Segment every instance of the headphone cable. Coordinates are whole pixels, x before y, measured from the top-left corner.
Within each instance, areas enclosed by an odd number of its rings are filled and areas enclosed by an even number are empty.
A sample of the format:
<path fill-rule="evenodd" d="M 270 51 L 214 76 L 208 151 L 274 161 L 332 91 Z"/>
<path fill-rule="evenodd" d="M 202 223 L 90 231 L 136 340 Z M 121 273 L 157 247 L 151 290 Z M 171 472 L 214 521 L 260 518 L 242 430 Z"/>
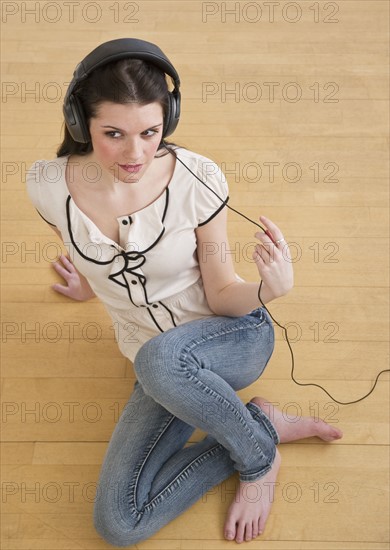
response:
<path fill-rule="evenodd" d="M 354 404 L 367 398 L 374 390 L 381 374 L 385 372 L 390 372 L 390 369 L 385 369 L 379 372 L 371 389 L 367 394 L 357 400 L 346 402 L 342 402 L 336 399 L 321 385 L 314 383 L 305 383 L 299 382 L 295 379 L 294 374 L 295 365 L 294 356 L 291 344 L 289 340 L 286 327 L 277 322 L 263 302 L 260 295 L 263 282 L 261 279 L 258 292 L 258 299 L 262 306 L 267 312 L 275 324 L 279 326 L 284 331 L 284 335 L 291 354 L 291 378 L 295 384 L 302 386 L 314 386 L 321 389 L 335 402 L 342 405 Z M 211 191 L 215 194 L 220 201 L 225 202 L 220 196 L 203 181 L 169 148 L 167 146 L 163 140 L 162 142 L 163 146 L 197 179 Z M 256 222 L 232 207 L 226 203 L 225 205 L 230 209 L 258 227 L 273 240 L 271 235 L 266 229 Z"/>
<path fill-rule="evenodd" d="M 360 398 L 356 400 L 348 402 L 343 402 L 339 401 L 332 396 L 324 387 L 318 384 L 314 383 L 302 383 L 297 381 L 294 376 L 294 372 L 295 364 L 293 351 L 290 342 L 288 338 L 287 331 L 286 327 L 277 322 L 263 302 L 260 296 L 263 281 L 261 280 L 259 285 L 258 296 L 259 300 L 263 307 L 268 313 L 273 321 L 284 331 L 284 335 L 291 354 L 291 378 L 297 385 L 304 386 L 313 386 L 317 387 L 321 389 L 334 401 L 342 405 L 346 405 L 356 403 L 363 400 L 371 394 L 375 388 L 379 377 L 382 373 L 390 371 L 390 369 L 386 369 L 379 372 L 376 378 L 373 386 L 367 394 Z"/>

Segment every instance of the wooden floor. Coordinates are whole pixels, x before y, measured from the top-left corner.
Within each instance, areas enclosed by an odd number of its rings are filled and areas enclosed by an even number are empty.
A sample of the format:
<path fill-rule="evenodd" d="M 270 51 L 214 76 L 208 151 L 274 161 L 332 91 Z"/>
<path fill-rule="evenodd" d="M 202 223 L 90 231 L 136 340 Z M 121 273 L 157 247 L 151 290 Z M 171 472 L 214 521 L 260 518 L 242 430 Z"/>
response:
<path fill-rule="evenodd" d="M 81 305 L 55 294 L 48 286 L 58 278 L 49 265 L 59 251 L 58 239 L 34 211 L 25 191 L 25 170 L 37 159 L 53 159 L 62 134 L 62 101 L 76 64 L 101 42 L 129 35 L 158 43 L 175 65 L 182 79 L 182 116 L 174 141 L 214 159 L 225 171 L 230 185 L 230 204 L 255 220 L 263 213 L 279 224 L 293 248 L 296 286 L 289 295 L 269 305 L 276 320 L 288 326 L 295 353 L 297 380 L 321 384 L 340 401 L 354 401 L 368 392 L 377 373 L 388 366 L 388 245 L 389 137 L 388 1 L 278 2 L 272 19 L 266 2 L 139 1 L 135 2 L 75 2 L 73 16 L 68 2 L 2 2 L 3 119 L 2 198 L 2 280 L 3 284 L 2 385 L 2 547 L 6 550 L 96 550 L 110 547 L 94 531 L 92 520 L 94 490 L 107 442 L 135 383 L 132 365 L 118 351 L 108 316 L 97 299 Z M 334 423 L 344 431 L 344 439 L 330 445 L 314 439 L 279 446 L 283 461 L 265 534 L 245 546 L 264 550 L 379 550 L 389 549 L 389 373 L 381 376 L 375 390 L 364 402 L 339 406 L 317 387 L 295 386 L 290 377 L 290 355 L 279 328 L 275 353 L 262 379 L 239 393 L 244 401 L 259 394 L 278 404 L 286 415 L 310 414 Z M 223 540 L 222 527 L 237 479 L 234 475 L 150 539 L 136 546 L 144 550 L 220 550 L 237 544 Z M 238 273 L 248 280 L 259 280 L 248 251 L 256 226 L 229 211 L 229 234 Z M 189 444 L 203 436 L 197 429 Z"/>

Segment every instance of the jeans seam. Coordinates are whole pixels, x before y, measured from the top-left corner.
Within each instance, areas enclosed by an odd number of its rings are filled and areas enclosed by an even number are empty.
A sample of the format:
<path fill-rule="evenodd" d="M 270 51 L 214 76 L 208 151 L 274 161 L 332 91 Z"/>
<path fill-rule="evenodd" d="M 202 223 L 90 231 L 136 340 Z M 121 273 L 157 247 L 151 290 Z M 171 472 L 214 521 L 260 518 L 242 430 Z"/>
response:
<path fill-rule="evenodd" d="M 214 332 L 197 340 L 195 340 L 190 343 L 183 349 L 182 354 L 186 352 L 191 352 L 195 347 L 201 343 L 209 341 L 217 337 L 223 336 L 241 330 L 246 330 L 251 328 L 256 329 L 264 325 L 265 324 L 269 324 L 268 320 L 265 316 L 262 320 L 254 325 L 249 322 L 245 323 L 241 322 L 240 324 L 230 328 L 226 329 L 217 330 Z"/>
<path fill-rule="evenodd" d="M 268 324 L 268 320 L 264 317 L 260 322 L 258 322 L 254 325 L 248 321 L 249 322 L 245 322 L 241 321 L 239 325 L 225 329 L 217 330 L 209 335 L 205 336 L 198 340 L 193 341 L 184 348 L 183 352 L 186 350 L 191 351 L 197 345 L 203 342 L 209 341 L 217 337 L 223 336 L 234 332 L 238 332 L 240 330 L 246 330 L 252 328 L 256 329 L 260 327 L 265 324 Z"/>
<path fill-rule="evenodd" d="M 214 456 L 220 450 L 224 449 L 222 445 L 218 443 L 206 451 L 203 452 L 189 463 L 185 467 L 176 477 L 149 502 L 145 505 L 143 511 L 145 512 L 149 510 L 154 508 L 157 503 L 157 499 L 161 501 L 164 497 L 166 492 L 171 493 L 173 489 L 172 485 L 178 484 L 181 478 L 188 477 L 189 470 L 193 470 L 195 466 L 199 465 L 210 456 Z"/>
<path fill-rule="evenodd" d="M 280 442 L 280 438 L 278 433 L 270 418 L 263 412 L 259 406 L 252 402 L 248 402 L 247 406 L 251 412 L 253 412 L 252 416 L 257 420 L 262 423 L 267 430 L 269 434 L 277 446 Z"/>
<path fill-rule="evenodd" d="M 139 479 L 143 469 L 153 450 L 171 424 L 175 420 L 175 416 L 171 414 L 171 416 L 167 423 L 163 427 L 151 445 L 138 468 L 135 468 L 135 474 L 132 482 L 129 488 L 130 492 L 129 497 L 133 492 L 133 508 L 137 513 L 138 517 L 141 511 L 138 509 L 136 496 L 137 492 L 137 488 L 139 483 Z"/>
<path fill-rule="evenodd" d="M 266 466 L 265 466 L 260 470 L 256 472 L 249 474 L 243 474 L 239 471 L 239 480 L 245 482 L 252 482 L 256 481 L 261 478 L 272 469 L 272 466 L 275 459 L 276 453 L 276 447 L 274 447 L 273 450 L 273 454 L 272 458 L 268 461 Z"/>
<path fill-rule="evenodd" d="M 200 384 L 203 388 L 215 397 L 221 402 L 227 404 L 229 408 L 238 419 L 242 426 L 254 443 L 255 446 L 262 458 L 266 458 L 264 454 L 259 446 L 257 441 L 254 435 L 252 430 L 248 427 L 247 423 L 243 422 L 238 410 L 223 396 L 213 390 L 207 386 L 198 378 L 191 373 L 186 369 L 190 376 L 190 378 L 196 379 L 196 383 Z"/>

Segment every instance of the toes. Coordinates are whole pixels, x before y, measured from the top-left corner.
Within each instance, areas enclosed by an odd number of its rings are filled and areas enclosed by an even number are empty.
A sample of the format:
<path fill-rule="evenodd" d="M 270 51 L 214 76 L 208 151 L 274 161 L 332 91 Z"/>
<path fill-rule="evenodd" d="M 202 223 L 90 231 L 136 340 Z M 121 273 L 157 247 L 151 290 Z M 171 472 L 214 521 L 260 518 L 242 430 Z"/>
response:
<path fill-rule="evenodd" d="M 235 536 L 235 530 L 227 529 L 225 529 L 225 538 L 228 540 L 234 540 Z"/>
<path fill-rule="evenodd" d="M 325 421 L 321 420 L 317 428 L 319 437 L 326 441 L 332 441 L 336 439 L 339 439 L 343 437 L 343 435 L 342 431 L 337 428 L 326 423 Z"/>
<path fill-rule="evenodd" d="M 245 541 L 249 541 L 252 540 L 252 523 L 248 523 L 246 524 L 245 535 Z"/>
<path fill-rule="evenodd" d="M 224 534 L 226 539 L 229 540 L 234 540 L 234 539 L 236 535 L 236 526 L 235 522 L 231 519 L 232 520 L 227 520 L 226 524 L 225 522 Z"/>
<path fill-rule="evenodd" d="M 235 539 L 237 543 L 243 542 L 244 538 L 246 524 L 242 521 L 240 521 L 238 525 L 236 533 L 236 537 Z"/>
<path fill-rule="evenodd" d="M 254 521 L 252 525 L 252 537 L 255 538 L 258 536 L 259 532 L 259 521 Z"/>
<path fill-rule="evenodd" d="M 333 434 L 335 439 L 339 439 L 343 437 L 343 432 L 339 429 L 335 427 L 333 427 Z"/>
<path fill-rule="evenodd" d="M 262 534 L 264 531 L 266 523 L 270 510 L 271 509 L 264 509 L 259 519 L 258 526 L 259 524 L 259 534 Z"/>

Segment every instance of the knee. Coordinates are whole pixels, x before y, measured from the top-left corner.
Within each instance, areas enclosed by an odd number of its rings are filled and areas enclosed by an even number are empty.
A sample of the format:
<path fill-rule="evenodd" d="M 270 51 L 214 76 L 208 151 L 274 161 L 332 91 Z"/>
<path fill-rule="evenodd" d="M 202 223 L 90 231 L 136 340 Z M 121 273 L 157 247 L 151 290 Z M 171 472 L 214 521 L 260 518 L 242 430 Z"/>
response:
<path fill-rule="evenodd" d="M 176 335 L 172 331 L 168 331 L 150 339 L 141 347 L 137 353 L 133 363 L 135 374 L 145 391 L 154 387 L 161 388 L 161 385 L 166 385 L 174 382 L 174 372 L 180 360 L 181 346 Z"/>
<path fill-rule="evenodd" d="M 102 539 L 111 545 L 115 547 L 129 547 L 134 545 L 146 539 L 148 537 L 143 537 L 138 534 L 134 530 L 134 532 L 116 529 L 110 526 L 103 528 L 100 524 L 98 527 L 95 523 L 95 529 Z"/>
<path fill-rule="evenodd" d="M 93 520 L 96 532 L 107 542 L 113 546 L 118 547 L 126 547 L 131 546 L 147 538 L 146 534 L 142 535 L 136 527 L 136 523 L 130 518 L 126 520 L 120 516 L 119 510 L 112 506 L 108 507 L 103 504 L 95 503 Z"/>

